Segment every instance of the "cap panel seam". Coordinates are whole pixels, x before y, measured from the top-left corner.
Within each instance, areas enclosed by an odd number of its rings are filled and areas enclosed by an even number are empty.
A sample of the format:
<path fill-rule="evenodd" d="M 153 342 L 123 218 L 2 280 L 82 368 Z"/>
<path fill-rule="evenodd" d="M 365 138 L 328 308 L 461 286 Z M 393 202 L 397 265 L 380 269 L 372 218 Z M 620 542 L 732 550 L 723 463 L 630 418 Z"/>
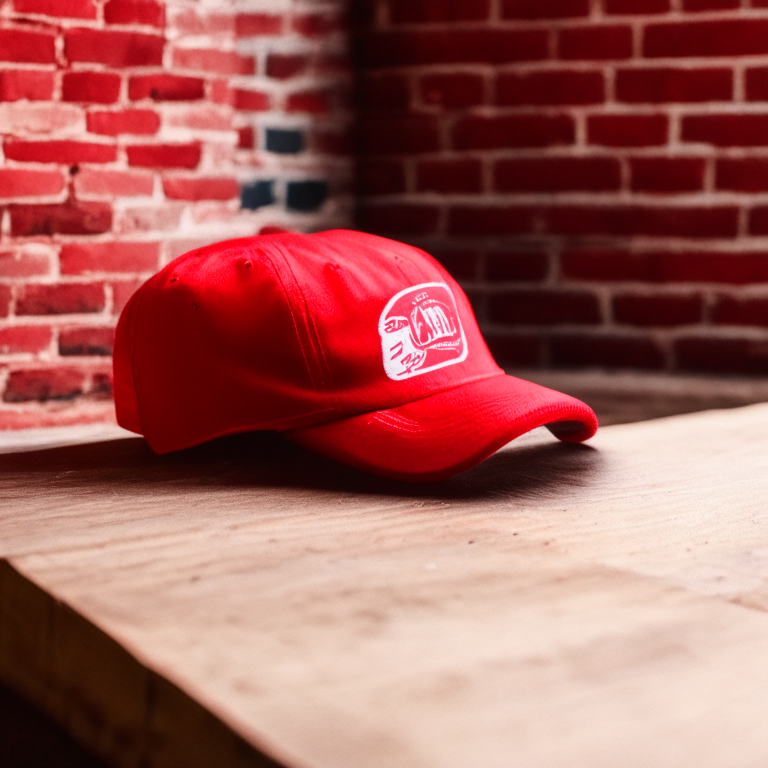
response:
<path fill-rule="evenodd" d="M 272 257 L 268 252 L 266 248 L 261 249 L 251 248 L 254 252 L 264 256 L 269 262 L 280 286 L 290 313 L 296 336 L 306 368 L 311 380 L 314 391 L 319 392 L 317 378 L 306 352 L 305 345 L 297 322 L 296 313 L 283 277 L 280 270 Z"/>
<path fill-rule="evenodd" d="M 325 376 L 325 381 L 331 386 L 331 391 L 335 391 L 335 385 L 333 379 L 311 311 L 305 294 L 291 267 L 290 262 L 284 250 L 275 242 L 274 247 L 281 256 L 286 269 L 291 279 L 294 288 L 301 298 L 302 310 L 308 338 L 318 364 Z M 286 290 L 286 295 L 290 304 L 291 299 Z M 334 407 L 336 407 L 336 399 L 334 395 Z"/>

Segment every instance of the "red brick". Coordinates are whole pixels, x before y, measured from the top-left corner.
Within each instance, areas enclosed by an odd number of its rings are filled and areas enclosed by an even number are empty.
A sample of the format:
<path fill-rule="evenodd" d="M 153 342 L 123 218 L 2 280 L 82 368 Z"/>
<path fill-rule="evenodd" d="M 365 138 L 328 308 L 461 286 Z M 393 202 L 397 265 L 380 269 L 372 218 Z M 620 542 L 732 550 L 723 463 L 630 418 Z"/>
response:
<path fill-rule="evenodd" d="M 104 7 L 104 19 L 109 24 L 140 24 L 162 28 L 165 24 L 165 12 L 164 5 L 153 0 L 109 0 Z"/>
<path fill-rule="evenodd" d="M 332 12 L 330 13 L 318 13 L 298 14 L 293 16 L 292 23 L 293 30 L 306 37 L 315 38 L 326 36 L 342 29 L 344 25 L 342 17 L 337 13 Z"/>
<path fill-rule="evenodd" d="M 673 252 L 657 251 L 637 253 L 597 249 L 577 249 L 565 251 L 561 256 L 561 274 L 572 279 L 607 282 L 638 281 L 653 283 L 718 283 L 739 284 L 768 283 L 768 252 L 709 252 Z"/>
<path fill-rule="evenodd" d="M 621 324 L 645 327 L 670 327 L 701 322 L 702 316 L 702 297 L 698 295 L 664 295 L 623 294 L 615 297 L 612 302 L 612 310 L 614 321 Z"/>
<path fill-rule="evenodd" d="M 267 76 L 277 79 L 288 79 L 305 72 L 308 66 L 309 58 L 304 55 L 297 55 L 272 53 L 267 57 L 266 72 Z"/>
<path fill-rule="evenodd" d="M 538 147 L 573 144 L 575 137 L 575 130 L 573 119 L 568 115 L 512 115 L 497 117 L 471 116 L 458 119 L 453 131 L 453 146 L 458 149 L 487 149 L 511 147 Z"/>
<path fill-rule="evenodd" d="M 439 146 L 438 126 L 434 118 L 425 116 L 415 116 L 402 118 L 382 118 L 374 120 L 361 120 L 358 129 L 360 152 L 370 154 L 415 153 L 435 151 Z"/>
<path fill-rule="evenodd" d="M 768 115 L 748 114 L 713 114 L 711 115 L 696 115 L 683 117 L 681 133 L 683 141 L 698 142 L 705 142 L 719 146 L 768 146 Z"/>
<path fill-rule="evenodd" d="M 44 326 L 16 326 L 0 329 L 0 354 L 38 353 L 49 348 L 52 338 L 52 328 Z"/>
<path fill-rule="evenodd" d="M 281 34 L 283 26 L 283 16 L 263 13 L 253 13 L 251 14 L 239 14 L 236 18 L 236 33 L 238 37 L 245 37 L 267 35 L 277 35 Z"/>
<path fill-rule="evenodd" d="M 0 104 L 0 131 L 10 137 L 15 135 L 25 137 L 33 138 L 34 134 L 43 135 L 55 132 L 65 134 L 79 131 L 82 121 L 82 110 L 70 104 L 51 103 L 47 104 L 36 103 L 32 104 L 16 102 L 12 104 Z"/>
<path fill-rule="evenodd" d="M 214 49 L 198 49 L 176 48 L 173 53 L 173 64 L 177 67 L 202 71 L 208 73 L 243 75 L 255 74 L 255 59 L 251 56 L 243 56 L 234 51 L 225 51 Z"/>
<path fill-rule="evenodd" d="M 120 314 L 136 290 L 141 286 L 143 281 L 139 280 L 129 280 L 110 283 L 113 295 L 113 313 L 116 317 Z"/>
<path fill-rule="evenodd" d="M 193 169 L 198 166 L 201 156 L 201 146 L 195 142 L 190 144 L 173 144 L 135 145 L 126 147 L 129 165 L 143 167 L 170 168 L 186 168 Z"/>
<path fill-rule="evenodd" d="M 410 103 L 410 89 L 406 78 L 399 74 L 374 75 L 364 75 L 358 79 L 358 87 L 356 95 L 356 107 L 361 110 L 382 111 L 403 110 L 407 109 Z"/>
<path fill-rule="evenodd" d="M 761 158 L 740 158 L 736 159 L 718 159 L 716 166 L 716 188 L 722 189 L 746 192 L 757 192 L 768 191 L 768 160 Z"/>
<path fill-rule="evenodd" d="M 16 316 L 94 313 L 101 312 L 105 307 L 104 285 L 99 283 L 61 283 L 52 285 L 48 284 L 28 285 L 23 287 L 17 297 L 16 308 Z"/>
<path fill-rule="evenodd" d="M 494 251 L 486 255 L 485 272 L 486 279 L 496 282 L 525 281 L 537 281 L 542 280 L 547 276 L 549 269 L 548 259 L 546 254 L 538 252 L 502 252 Z"/>
<path fill-rule="evenodd" d="M 482 76 L 466 73 L 430 74 L 422 78 L 420 84 L 420 92 L 423 101 L 428 104 L 441 106 L 447 108 L 459 108 L 481 104 L 484 100 L 484 84 Z"/>
<path fill-rule="evenodd" d="M 524 19 L 528 20 L 541 19 L 568 18 L 589 16 L 589 0 L 548 0 L 544 3 L 539 0 L 503 0 L 502 7 L 502 17 L 509 19 Z"/>
<path fill-rule="evenodd" d="M 768 372 L 768 345 L 764 341 L 742 338 L 717 338 L 689 337 L 677 340 L 674 345 L 675 355 L 680 370 L 704 372 L 761 374 Z"/>
<path fill-rule="evenodd" d="M 13 168 L 0 168 L 0 197 L 7 198 L 28 197 L 46 195 L 55 195 L 61 192 L 65 186 L 65 179 L 60 171 L 41 171 Z"/>
<path fill-rule="evenodd" d="M 530 231 L 533 227 L 535 209 L 528 207 L 496 206 L 492 207 L 470 206 L 453 206 L 448 212 L 448 230 L 451 235 L 476 235 L 485 236 L 511 234 L 516 234 Z"/>
<path fill-rule="evenodd" d="M 464 30 L 379 32 L 360 37 L 356 42 L 357 58 L 362 67 L 377 67 L 434 64 L 483 63 L 496 64 L 519 61 L 541 60 L 548 57 L 548 34 L 545 30 L 466 29 Z"/>
<path fill-rule="evenodd" d="M 490 322 L 511 325 L 550 325 L 566 323 L 585 324 L 597 324 L 601 322 L 601 314 L 597 299 L 592 293 L 567 291 L 535 290 L 530 289 L 493 293 L 488 299 Z"/>
<path fill-rule="evenodd" d="M 55 51 L 54 44 L 55 38 L 54 34 L 29 31 L 17 28 L 0 29 L 0 60 L 5 61 L 36 63 L 55 63 Z"/>
<path fill-rule="evenodd" d="M 108 104 L 116 102 L 120 94 L 121 79 L 119 75 L 111 73 L 78 71 L 65 73 L 62 80 L 62 97 L 63 101 L 86 102 Z"/>
<path fill-rule="evenodd" d="M 247 126 L 238 129 L 238 139 L 237 148 L 242 149 L 253 149 L 255 146 L 255 134 L 252 126 Z"/>
<path fill-rule="evenodd" d="M 59 340 L 59 355 L 64 356 L 108 356 L 112 354 L 115 330 L 111 327 L 78 327 L 61 329 Z"/>
<path fill-rule="evenodd" d="M 732 56 L 763 54 L 768 53 L 768 19 L 723 19 L 693 22 L 653 24 L 645 28 L 644 55 L 648 57 Z"/>
<path fill-rule="evenodd" d="M 111 400 L 113 398 L 112 385 L 113 374 L 111 370 L 100 372 L 92 372 L 91 379 L 87 392 L 90 397 L 95 397 L 99 399 L 107 399 Z"/>
<path fill-rule="evenodd" d="M 268 95 L 260 92 L 240 89 L 234 89 L 234 104 L 237 109 L 247 111 L 266 111 L 270 109 L 270 100 Z"/>
<path fill-rule="evenodd" d="M 750 326 L 768 326 L 768 299 L 756 297 L 746 297 L 740 298 L 732 296 L 720 295 L 717 299 L 712 315 L 713 322 L 723 325 Z"/>
<path fill-rule="evenodd" d="M 95 273 L 143 273 L 156 271 L 159 263 L 159 244 L 151 242 L 93 242 L 91 243 L 73 243 L 63 245 L 60 256 L 61 273 L 65 275 L 85 275 Z"/>
<path fill-rule="evenodd" d="M 664 354 L 656 342 L 650 339 L 615 335 L 569 335 L 552 338 L 550 346 L 550 358 L 554 366 L 571 368 L 590 367 L 658 369 L 665 367 L 665 359 Z"/>
<path fill-rule="evenodd" d="M 733 98 L 733 78 L 731 69 L 719 68 L 699 69 L 662 68 L 646 69 L 634 68 L 630 69 L 619 69 L 616 74 L 616 100 L 631 103 L 700 102 L 723 100 L 727 101 Z"/>
<path fill-rule="evenodd" d="M 165 38 L 157 35 L 108 30 L 86 29 L 73 29 L 65 32 L 65 51 L 69 62 L 94 62 L 101 63 L 117 68 L 136 66 L 161 65 Z"/>
<path fill-rule="evenodd" d="M 9 286 L 0 284 L 0 317 L 7 317 L 9 313 L 11 293 Z"/>
<path fill-rule="evenodd" d="M 39 141 L 5 140 L 4 151 L 6 158 L 19 161 L 69 164 L 83 162 L 96 163 L 116 161 L 117 153 L 116 147 L 112 145 L 65 140 L 51 141 Z"/>
<path fill-rule="evenodd" d="M 49 71 L 21 70 L 2 70 L 0 74 L 0 101 L 15 101 L 24 99 L 35 100 L 48 100 L 52 98 L 54 83 L 54 73 Z"/>
<path fill-rule="evenodd" d="M 92 133 L 108 135 L 129 134 L 156 134 L 160 127 L 160 118 L 158 114 L 150 110 L 125 110 L 121 111 L 92 111 L 87 114 L 87 130 Z"/>
<path fill-rule="evenodd" d="M 543 353 L 543 340 L 538 336 L 510 335 L 502 335 L 491 332 L 485 332 L 484 338 L 495 360 L 501 364 L 531 367 L 540 367 Z"/>
<path fill-rule="evenodd" d="M 665 144 L 668 138 L 668 119 L 666 115 L 660 114 L 653 115 L 593 115 L 588 117 L 587 125 L 588 143 L 606 146 L 623 147 L 657 146 Z"/>
<path fill-rule="evenodd" d="M 548 70 L 528 73 L 505 73 L 497 75 L 496 86 L 496 103 L 502 105 L 521 105 L 530 104 L 543 105 L 592 104 L 601 103 L 605 100 L 604 78 L 602 72 L 582 72 L 567 70 Z"/>
<path fill-rule="evenodd" d="M 437 226 L 439 211 L 437 207 L 428 205 L 417 205 L 395 204 L 392 205 L 365 206 L 358 212 L 358 226 L 364 231 L 402 235 L 421 235 L 434 233 Z"/>
<path fill-rule="evenodd" d="M 421 161 L 417 167 L 417 190 L 422 191 L 429 191 L 447 193 L 468 193 L 481 191 L 482 181 L 482 171 L 480 161 L 471 159 L 465 160 L 443 160 Z"/>
<path fill-rule="evenodd" d="M 754 234 L 763 235 L 768 234 L 768 206 L 756 206 L 750 211 L 749 218 L 749 233 Z"/>
<path fill-rule="evenodd" d="M 575 60 L 579 59 L 584 60 L 624 59 L 632 57 L 632 29 L 627 26 L 612 26 L 597 25 L 562 29 L 559 34 L 558 43 L 558 54 L 561 59 Z"/>
<path fill-rule="evenodd" d="M 158 101 L 190 101 L 204 98 L 204 85 L 205 81 L 201 78 L 180 76 L 171 74 L 157 74 L 131 77 L 129 81 L 129 97 L 132 101 L 148 98 Z"/>
<path fill-rule="evenodd" d="M 25 14 L 38 14 L 62 18 L 96 19 L 97 11 L 93 0 L 14 0 L 13 5 L 16 13 Z"/>
<path fill-rule="evenodd" d="M 753 101 L 768 101 L 768 68 L 753 68 L 746 70 L 745 77 L 745 81 L 746 99 Z"/>
<path fill-rule="evenodd" d="M 50 258 L 47 254 L 37 251 L 11 250 L 9 251 L 0 251 L 0 277 L 14 278 L 47 275 L 51 270 Z M 7 314 L 7 307 L 3 311 L 3 289 L 0 289 L 0 315 Z"/>
<path fill-rule="evenodd" d="M 410 0 L 389 0 L 390 20 L 396 24 L 471 21 L 482 21 L 488 19 L 490 8 L 489 0 L 421 0 L 417 2 Z"/>
<path fill-rule="evenodd" d="M 30 370 L 17 370 L 10 372 L 3 395 L 4 402 L 19 402 L 73 399 L 84 392 L 84 372 L 77 368 L 57 368 Z"/>
<path fill-rule="evenodd" d="M 632 181 L 631 188 L 635 191 L 639 191 L 665 193 L 699 191 L 703 189 L 705 169 L 705 162 L 703 158 L 642 157 L 631 159 L 630 164 Z"/>
<path fill-rule="evenodd" d="M 163 179 L 164 194 L 170 199 L 176 199 L 193 201 L 206 200 L 229 200 L 240 197 L 240 188 L 238 182 L 231 178 L 201 178 L 167 177 Z"/>
<path fill-rule="evenodd" d="M 226 11 L 222 13 L 198 11 L 189 8 L 174 14 L 173 25 L 175 30 L 183 36 L 206 35 L 221 35 L 230 36 L 235 33 L 236 14 Z"/>
<path fill-rule="evenodd" d="M 100 170 L 86 168 L 81 168 L 75 178 L 74 185 L 77 196 L 88 195 L 106 196 L 110 197 L 151 195 L 153 191 L 154 180 L 152 174 L 144 172 Z"/>
<path fill-rule="evenodd" d="M 737 232 L 738 210 L 735 206 L 706 207 L 636 206 L 571 206 L 565 206 L 548 209 L 545 214 L 545 229 L 551 233 L 573 235 L 600 234 L 626 236 L 641 235 L 703 238 L 735 237 Z"/>
<path fill-rule="evenodd" d="M 494 171 L 494 189 L 503 192 L 547 192 L 583 190 L 596 191 L 618 190 L 621 184 L 621 168 L 618 160 L 614 158 L 581 158 L 562 157 L 550 158 L 496 161 Z"/>
<path fill-rule="evenodd" d="M 16 236 L 29 236 L 63 234 L 95 234 L 110 231 L 112 224 L 112 206 L 100 203 L 74 203 L 70 201 L 62 204 L 48 205 L 17 205 L 9 206 L 11 221 L 11 235 Z"/>
<path fill-rule="evenodd" d="M 191 128 L 200 130 L 225 131 L 234 131 L 235 127 L 232 113 L 218 109 L 209 103 L 190 104 L 183 108 L 170 110 L 165 121 L 168 126 L 174 128 Z M 222 149 L 224 145 L 219 145 Z"/>
<path fill-rule="evenodd" d="M 741 5 L 741 0 L 683 0 L 683 10 L 696 12 L 701 11 L 723 10 L 739 8 Z"/>
<path fill-rule="evenodd" d="M 230 86 L 230 80 L 218 78 L 210 81 L 208 99 L 211 102 L 215 104 L 224 104 L 230 106 L 234 104 L 234 94 L 233 90 Z"/>
<path fill-rule="evenodd" d="M 626 15 L 667 13 L 670 9 L 670 0 L 604 0 L 604 9 L 605 13 L 613 15 Z"/>
<path fill-rule="evenodd" d="M 329 98 L 327 92 L 314 90 L 316 91 L 303 91 L 290 94 L 286 97 L 285 108 L 287 112 L 304 112 L 317 114 L 321 114 L 329 111 L 330 107 Z"/>
<path fill-rule="evenodd" d="M 357 165 L 357 172 L 356 185 L 358 193 L 364 195 L 391 194 L 405 191 L 405 173 L 403 163 L 397 161 L 361 159 Z"/>

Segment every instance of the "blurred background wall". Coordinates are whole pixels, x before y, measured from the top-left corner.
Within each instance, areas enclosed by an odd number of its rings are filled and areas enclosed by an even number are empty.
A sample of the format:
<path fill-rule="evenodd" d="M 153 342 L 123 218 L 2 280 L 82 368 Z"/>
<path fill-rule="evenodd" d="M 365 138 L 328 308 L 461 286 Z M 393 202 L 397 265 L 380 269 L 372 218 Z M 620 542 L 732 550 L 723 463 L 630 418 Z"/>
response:
<path fill-rule="evenodd" d="M 353 200 L 348 98 L 351 75 L 343 4 L 338 0 L 5 0 L 0 8 L 0 129 L 2 133 L 0 271 L 0 429 L 112 419 L 110 376 L 113 331 L 121 309 L 138 285 L 168 261 L 194 247 L 227 238 L 252 235 L 271 225 L 306 231 L 350 225 Z"/>
<path fill-rule="evenodd" d="M 0 0 L 0 395 L 0 429 L 111 419 L 110 379 L 112 334 L 120 310 L 140 282 L 177 255 L 201 244 L 278 227 L 307 231 L 349 225 L 421 245 L 442 261 L 468 291 L 493 351 L 501 363 L 533 367 L 596 367 L 747 374 L 768 372 L 768 0 L 350 0 Z"/>
<path fill-rule="evenodd" d="M 356 48 L 361 105 L 358 226 L 423 245 L 460 278 L 473 299 L 489 343 L 500 361 L 527 366 L 606 366 L 678 371 L 766 373 L 768 364 L 768 0 L 381 0 L 358 5 Z"/>

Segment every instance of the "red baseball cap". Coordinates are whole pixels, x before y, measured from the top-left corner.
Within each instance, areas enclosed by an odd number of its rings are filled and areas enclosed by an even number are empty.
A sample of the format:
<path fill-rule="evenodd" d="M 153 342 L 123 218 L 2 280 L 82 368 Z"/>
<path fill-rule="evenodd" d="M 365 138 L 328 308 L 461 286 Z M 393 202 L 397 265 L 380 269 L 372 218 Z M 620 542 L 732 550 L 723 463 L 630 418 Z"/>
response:
<path fill-rule="evenodd" d="M 222 242 L 181 255 L 141 286 L 123 311 L 115 334 L 114 387 L 118 424 L 144 436 L 153 450 L 160 454 L 190 447 L 227 434 L 256 430 L 276 430 L 295 443 L 358 468 L 395 479 L 423 481 L 443 479 L 478 464 L 515 437 L 545 424 L 559 440 L 581 442 L 594 435 L 598 422 L 592 409 L 574 398 L 505 374 L 495 363 L 481 335 L 465 293 L 436 261 L 419 248 L 360 232 L 338 230 L 311 234 L 279 233 Z"/>

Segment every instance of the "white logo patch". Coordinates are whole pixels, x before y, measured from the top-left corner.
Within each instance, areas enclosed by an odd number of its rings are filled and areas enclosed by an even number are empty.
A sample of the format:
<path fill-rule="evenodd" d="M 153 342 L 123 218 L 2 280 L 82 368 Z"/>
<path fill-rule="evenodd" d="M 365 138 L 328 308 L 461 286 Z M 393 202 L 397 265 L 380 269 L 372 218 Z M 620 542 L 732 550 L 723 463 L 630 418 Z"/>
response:
<path fill-rule="evenodd" d="M 381 338 L 384 369 L 389 379 L 402 380 L 447 366 L 459 363 L 466 359 L 468 350 L 455 299 L 449 287 L 442 283 L 427 283 L 408 288 L 396 294 L 386 305 L 380 317 L 378 329 Z"/>

